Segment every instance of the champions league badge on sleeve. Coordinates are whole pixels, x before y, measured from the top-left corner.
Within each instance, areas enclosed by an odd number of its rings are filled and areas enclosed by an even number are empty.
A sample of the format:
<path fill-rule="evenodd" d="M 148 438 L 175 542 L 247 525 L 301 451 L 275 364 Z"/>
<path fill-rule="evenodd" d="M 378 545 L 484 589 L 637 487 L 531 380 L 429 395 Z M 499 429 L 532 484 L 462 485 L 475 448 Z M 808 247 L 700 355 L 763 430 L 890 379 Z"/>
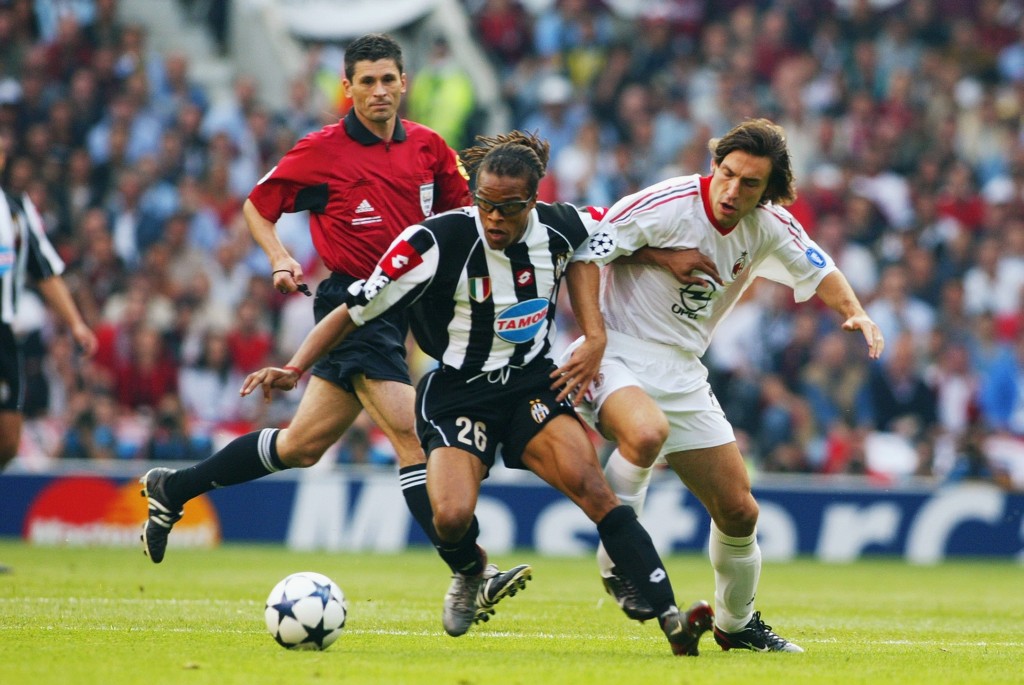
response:
<path fill-rule="evenodd" d="M 615 246 L 615 240 L 611 234 L 605 231 L 599 231 L 591 236 L 589 242 L 588 246 L 592 254 L 596 257 L 604 257 L 610 254 Z"/>
<path fill-rule="evenodd" d="M 824 256 L 820 251 L 813 247 L 808 247 L 805 254 L 810 262 L 815 266 L 819 268 L 824 268 L 826 265 L 826 260 Z"/>

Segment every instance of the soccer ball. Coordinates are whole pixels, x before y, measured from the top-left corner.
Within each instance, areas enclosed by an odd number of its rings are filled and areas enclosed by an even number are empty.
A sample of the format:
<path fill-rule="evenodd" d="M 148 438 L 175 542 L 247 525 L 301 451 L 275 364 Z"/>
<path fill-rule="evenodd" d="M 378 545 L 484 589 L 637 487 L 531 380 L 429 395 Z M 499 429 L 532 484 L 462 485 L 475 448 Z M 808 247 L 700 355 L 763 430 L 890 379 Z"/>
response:
<path fill-rule="evenodd" d="M 347 603 L 343 592 L 337 584 L 322 574 L 307 571 L 291 574 L 279 582 L 271 591 L 266 601 L 265 618 L 267 628 L 278 644 L 288 649 L 307 650 L 324 650 L 336 641 L 344 627 L 347 615 Z"/>

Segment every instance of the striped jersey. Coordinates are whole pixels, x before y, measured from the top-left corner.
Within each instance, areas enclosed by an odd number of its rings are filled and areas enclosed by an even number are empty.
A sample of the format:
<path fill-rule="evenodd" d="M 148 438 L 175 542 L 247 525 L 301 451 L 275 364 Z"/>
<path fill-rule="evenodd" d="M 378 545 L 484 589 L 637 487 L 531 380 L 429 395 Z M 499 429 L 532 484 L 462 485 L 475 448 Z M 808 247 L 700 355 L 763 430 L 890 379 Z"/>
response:
<path fill-rule="evenodd" d="M 64 273 L 65 265 L 45 234 L 42 220 L 35 207 L 27 195 L 17 197 L 4 191 L 0 193 L 0 322 L 9 325 L 13 323 L 16 315 L 19 301 L 24 289 L 27 277 L 39 280 Z"/>
<path fill-rule="evenodd" d="M 524 365 L 549 351 L 554 333 L 554 318 L 559 287 L 569 261 L 594 261 L 613 250 L 614 238 L 598 228 L 602 210 L 559 204 L 538 203 L 531 213 L 523 238 L 504 250 L 489 249 L 476 207 L 463 207 L 409 227 L 393 242 L 368 279 L 352 284 L 348 305 L 352 319 L 358 326 L 398 306 L 407 309 L 413 334 L 423 350 L 446 367 L 471 374 Z"/>
<path fill-rule="evenodd" d="M 608 329 L 649 341 L 678 346 L 697 355 L 703 355 L 719 322 L 731 311 L 744 292 L 758 276 L 792 287 L 796 301 L 809 300 L 822 279 L 836 268 L 832 259 L 816 244 L 788 211 L 771 203 L 758 207 L 731 229 L 722 228 L 713 217 L 709 194 L 710 178 L 696 175 L 668 179 L 615 202 L 606 214 L 601 226 L 616 235 L 616 248 L 603 260 L 601 305 Z M 666 269 L 610 261 L 645 246 L 660 248 L 697 248 L 715 262 L 725 286 L 711 281 L 709 286 L 683 285 Z"/>

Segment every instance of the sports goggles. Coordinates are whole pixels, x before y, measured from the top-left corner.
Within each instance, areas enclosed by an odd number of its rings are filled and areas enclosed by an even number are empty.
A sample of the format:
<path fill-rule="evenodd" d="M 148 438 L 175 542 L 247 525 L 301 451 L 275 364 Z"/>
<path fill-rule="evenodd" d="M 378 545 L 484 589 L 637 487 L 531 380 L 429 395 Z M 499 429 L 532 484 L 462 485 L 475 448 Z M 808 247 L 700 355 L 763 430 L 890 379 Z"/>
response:
<path fill-rule="evenodd" d="M 516 215 L 520 213 L 533 201 L 534 197 L 529 198 L 525 200 L 515 200 L 499 203 L 494 203 L 487 200 L 474 193 L 473 197 L 476 205 L 483 213 L 488 214 L 496 210 L 502 217 L 508 217 Z"/>

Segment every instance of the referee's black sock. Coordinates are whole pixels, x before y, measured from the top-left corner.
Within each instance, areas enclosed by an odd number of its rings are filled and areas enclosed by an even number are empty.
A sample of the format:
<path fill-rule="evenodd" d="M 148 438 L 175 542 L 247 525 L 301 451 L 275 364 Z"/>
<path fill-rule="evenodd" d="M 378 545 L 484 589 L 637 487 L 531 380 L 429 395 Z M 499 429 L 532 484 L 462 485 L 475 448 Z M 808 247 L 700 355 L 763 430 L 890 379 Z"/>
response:
<path fill-rule="evenodd" d="M 647 531 L 641 526 L 633 509 L 625 505 L 619 505 L 613 509 L 599 522 L 597 527 L 602 542 L 617 571 L 631 580 L 659 616 L 675 604 L 674 593 L 663 563 Z"/>
<path fill-rule="evenodd" d="M 399 475 L 402 492 L 410 512 L 435 547 L 442 544 L 437 534 L 433 524 L 433 514 L 426 487 L 426 463 L 399 468 Z"/>
<path fill-rule="evenodd" d="M 479 533 L 479 526 L 476 517 L 474 516 L 468 531 L 457 543 L 451 544 L 441 541 L 436 547 L 442 559 L 449 565 L 450 569 L 454 572 L 472 576 L 483 572 L 485 560 L 483 553 L 476 543 Z"/>
<path fill-rule="evenodd" d="M 178 502 L 183 503 L 215 488 L 248 482 L 287 468 L 278 457 L 276 443 L 279 429 L 263 429 L 239 437 L 208 458 L 190 467 L 179 470 L 168 476 L 165 487 L 168 496 Z"/>

